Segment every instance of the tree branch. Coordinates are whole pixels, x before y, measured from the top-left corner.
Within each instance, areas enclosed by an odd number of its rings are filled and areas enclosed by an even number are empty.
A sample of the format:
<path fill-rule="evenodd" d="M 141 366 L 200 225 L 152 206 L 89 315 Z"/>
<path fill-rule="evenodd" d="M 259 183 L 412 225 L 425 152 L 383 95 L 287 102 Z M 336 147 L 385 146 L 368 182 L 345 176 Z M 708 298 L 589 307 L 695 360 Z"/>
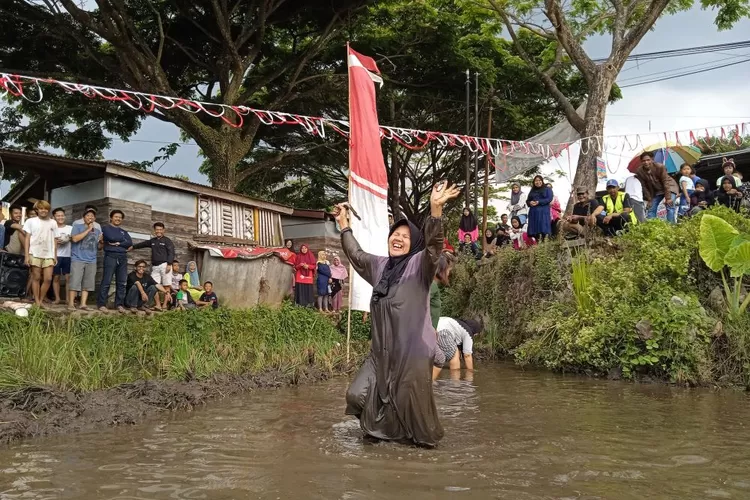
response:
<path fill-rule="evenodd" d="M 571 59 L 581 72 L 589 85 L 593 85 L 593 81 L 596 73 L 596 65 L 591 59 L 582 47 L 578 38 L 572 31 L 566 20 L 559 0 L 545 0 L 546 15 L 554 27 L 558 41 L 562 44 Z M 493 3 L 496 0 L 489 0 Z"/>

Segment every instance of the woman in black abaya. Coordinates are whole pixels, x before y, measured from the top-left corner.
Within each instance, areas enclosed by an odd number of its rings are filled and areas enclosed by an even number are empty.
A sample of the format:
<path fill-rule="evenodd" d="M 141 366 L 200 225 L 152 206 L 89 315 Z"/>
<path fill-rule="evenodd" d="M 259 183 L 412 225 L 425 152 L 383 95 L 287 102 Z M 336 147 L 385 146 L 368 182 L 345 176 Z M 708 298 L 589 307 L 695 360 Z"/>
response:
<path fill-rule="evenodd" d="M 424 234 L 406 219 L 393 224 L 388 239 L 389 257 L 374 256 L 363 251 L 349 228 L 348 211 L 345 205 L 338 205 L 336 218 L 342 230 L 342 247 L 355 271 L 374 287 L 370 306 L 372 322 L 372 349 L 348 390 L 346 413 L 359 418 L 361 427 L 366 435 L 379 439 L 397 441 L 409 441 L 422 446 L 435 446 L 443 435 L 432 392 L 432 365 L 436 347 L 436 335 L 430 319 L 428 305 L 429 291 L 443 247 L 442 209 L 445 203 L 459 195 L 460 191 L 454 186 L 448 187 L 446 183 L 440 183 L 433 188 L 431 199 L 431 216 L 425 221 Z"/>

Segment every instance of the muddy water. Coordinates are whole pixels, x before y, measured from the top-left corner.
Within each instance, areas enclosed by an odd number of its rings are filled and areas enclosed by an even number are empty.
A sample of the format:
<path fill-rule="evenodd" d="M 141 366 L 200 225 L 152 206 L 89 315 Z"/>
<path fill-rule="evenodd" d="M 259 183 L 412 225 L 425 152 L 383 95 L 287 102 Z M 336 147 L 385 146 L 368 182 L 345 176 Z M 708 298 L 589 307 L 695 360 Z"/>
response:
<path fill-rule="evenodd" d="M 443 379 L 435 388 L 447 436 L 437 450 L 424 450 L 396 445 L 363 443 L 357 423 L 342 415 L 346 380 L 336 380 L 315 386 L 257 393 L 148 425 L 30 442 L 0 450 L 0 499 L 309 499 L 452 498 L 559 499 L 578 498 L 637 499 L 750 498 L 750 397 L 731 391 L 690 390 L 602 381 L 522 371 L 509 365 L 480 366 L 472 381 Z"/>

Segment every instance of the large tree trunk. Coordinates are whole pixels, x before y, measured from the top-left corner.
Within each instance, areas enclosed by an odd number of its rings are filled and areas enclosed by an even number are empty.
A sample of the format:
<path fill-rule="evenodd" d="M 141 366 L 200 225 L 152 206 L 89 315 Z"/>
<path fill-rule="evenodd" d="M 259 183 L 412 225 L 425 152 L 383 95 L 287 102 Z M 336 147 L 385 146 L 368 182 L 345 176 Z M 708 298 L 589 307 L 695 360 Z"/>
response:
<path fill-rule="evenodd" d="M 202 148 L 204 153 L 212 165 L 212 186 L 219 189 L 235 192 L 241 179 L 240 174 L 237 168 L 239 163 L 249 152 L 253 144 L 254 134 L 242 134 L 241 129 L 230 129 L 215 133 L 209 133 L 211 137 L 196 141 Z"/>
<path fill-rule="evenodd" d="M 578 162 L 568 205 L 568 211 L 572 210 L 575 188 L 579 186 L 586 187 L 593 197 L 597 185 L 596 160 L 602 153 L 602 148 L 605 116 L 611 90 L 614 80 L 608 75 L 603 72 L 598 72 L 588 97 L 583 129 L 580 132 L 582 137 Z"/>

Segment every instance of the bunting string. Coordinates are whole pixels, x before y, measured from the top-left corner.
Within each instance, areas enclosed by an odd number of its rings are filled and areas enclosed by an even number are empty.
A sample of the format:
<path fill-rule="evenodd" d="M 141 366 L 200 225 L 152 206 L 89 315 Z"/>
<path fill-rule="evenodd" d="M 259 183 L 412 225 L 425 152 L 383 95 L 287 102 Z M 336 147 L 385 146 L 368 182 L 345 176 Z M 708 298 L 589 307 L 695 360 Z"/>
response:
<path fill-rule="evenodd" d="M 269 126 L 291 125 L 301 127 L 306 133 L 325 139 L 327 129 L 343 137 L 349 137 L 349 123 L 344 120 L 215 103 L 205 102 L 190 99 L 77 83 L 50 78 L 44 78 L 0 72 L 0 93 L 14 96 L 32 103 L 39 103 L 44 100 L 44 86 L 56 86 L 71 94 L 77 93 L 89 99 L 99 99 L 124 105 L 135 111 L 150 113 L 177 110 L 195 114 L 204 114 L 221 120 L 230 127 L 241 128 L 249 117 L 253 116 L 263 124 Z M 406 148 L 420 151 L 433 142 L 442 147 L 466 148 L 470 153 L 488 157 L 492 167 L 501 172 L 506 169 L 506 157 L 516 154 L 530 154 L 540 156 L 547 160 L 558 157 L 576 142 L 580 143 L 581 151 L 587 151 L 592 147 L 633 152 L 640 152 L 646 145 L 639 134 L 584 137 L 574 142 L 549 144 L 481 137 L 460 134 L 385 126 L 380 126 L 381 139 L 394 141 Z M 714 147 L 717 142 L 741 144 L 750 121 L 740 123 L 698 129 L 643 134 L 649 136 L 674 137 L 674 142 Z M 709 128 L 715 131 L 709 134 Z"/>

